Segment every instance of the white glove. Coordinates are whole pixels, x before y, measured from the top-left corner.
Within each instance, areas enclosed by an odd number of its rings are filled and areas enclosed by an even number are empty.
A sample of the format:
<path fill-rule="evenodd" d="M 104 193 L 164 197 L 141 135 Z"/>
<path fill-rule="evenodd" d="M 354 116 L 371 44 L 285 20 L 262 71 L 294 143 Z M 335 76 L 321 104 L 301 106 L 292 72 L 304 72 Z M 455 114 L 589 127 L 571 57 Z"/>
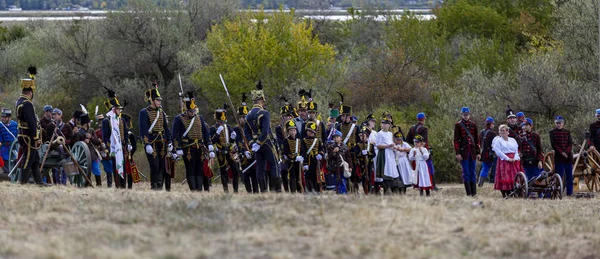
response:
<path fill-rule="evenodd" d="M 362 155 L 368 155 L 368 151 L 366 150 L 362 150 Z"/>
<path fill-rule="evenodd" d="M 149 155 L 153 154 L 154 151 L 152 146 L 150 145 L 146 145 L 145 149 L 147 154 L 151 154 Z"/>
<path fill-rule="evenodd" d="M 321 159 L 322 161 L 322 155 L 320 154 L 319 153 L 316 157 L 316 159 L 320 161 Z"/>
<path fill-rule="evenodd" d="M 304 170 L 308 170 L 309 169 L 308 165 L 304 165 L 303 168 Z"/>
<path fill-rule="evenodd" d="M 106 149 L 106 146 L 103 142 L 102 145 L 102 149 Z"/>
<path fill-rule="evenodd" d="M 214 150 L 214 149 L 213 145 L 208 145 L 209 152 L 213 152 Z"/>
<path fill-rule="evenodd" d="M 183 154 L 183 150 L 179 149 L 176 151 L 176 154 L 179 156 L 183 156 L 184 152 Z"/>
<path fill-rule="evenodd" d="M 168 146 L 168 152 L 172 152 L 173 151 L 173 147 L 172 143 L 169 143 Z"/>
<path fill-rule="evenodd" d="M 295 160 L 297 162 L 298 162 L 302 163 L 304 160 L 305 159 L 301 156 L 297 156 Z"/>
<path fill-rule="evenodd" d="M 171 158 L 174 160 L 177 160 L 178 159 L 178 155 L 176 154 L 172 154 Z"/>
<path fill-rule="evenodd" d="M 107 156 L 106 152 L 102 151 L 100 152 L 101 156 L 102 158 L 103 156 L 103 158 Z"/>
<path fill-rule="evenodd" d="M 237 136 L 237 133 L 234 131 L 232 131 L 230 135 L 230 138 L 233 140 L 235 140 Z"/>
<path fill-rule="evenodd" d="M 215 158 L 215 153 L 214 152 L 210 152 L 209 155 L 210 158 Z"/>
<path fill-rule="evenodd" d="M 128 145 L 127 148 L 128 152 L 131 152 L 133 148 L 132 145 Z"/>
<path fill-rule="evenodd" d="M 220 134 L 224 129 L 224 126 L 219 126 L 216 132 L 216 134 Z"/>
<path fill-rule="evenodd" d="M 253 143 L 252 147 L 252 151 L 255 152 L 259 150 L 260 149 L 260 145 L 256 143 Z"/>
<path fill-rule="evenodd" d="M 249 151 L 245 151 L 244 154 L 247 159 L 250 159 L 251 157 L 251 155 Z"/>

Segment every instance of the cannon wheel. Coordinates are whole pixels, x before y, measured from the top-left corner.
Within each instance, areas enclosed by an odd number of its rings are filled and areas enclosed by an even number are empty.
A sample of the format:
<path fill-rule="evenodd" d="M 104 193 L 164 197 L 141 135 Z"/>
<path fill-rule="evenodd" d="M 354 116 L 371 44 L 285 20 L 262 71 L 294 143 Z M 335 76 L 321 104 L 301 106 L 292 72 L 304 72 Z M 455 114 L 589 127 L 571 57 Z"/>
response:
<path fill-rule="evenodd" d="M 19 145 L 18 140 L 14 140 L 11 145 L 9 151 L 9 157 L 8 166 L 9 170 L 11 170 L 15 167 L 18 160 L 18 156 L 20 144 Z M 18 183 L 20 180 L 21 173 L 21 169 L 20 168 L 16 168 L 10 178 L 11 183 Z M 9 173 L 11 172 L 6 172 Z"/>
<path fill-rule="evenodd" d="M 87 175 L 90 176 L 91 172 L 91 168 L 92 162 L 90 151 L 87 145 L 84 142 L 80 141 L 75 143 L 71 150 L 72 155 L 75 160 Z M 86 187 L 86 181 L 83 176 L 78 174 L 79 175 L 71 176 L 72 184 L 81 187 Z"/>
<path fill-rule="evenodd" d="M 564 189 L 562 178 L 560 175 L 555 173 L 556 174 L 553 174 L 549 180 L 549 186 L 547 187 L 551 188 L 550 193 L 550 198 L 553 199 L 562 199 L 563 195 Z"/>
<path fill-rule="evenodd" d="M 527 199 L 528 197 L 528 185 L 527 178 L 523 172 L 518 172 L 516 176 L 515 175 L 514 186 L 514 191 L 513 193 L 514 197 Z"/>

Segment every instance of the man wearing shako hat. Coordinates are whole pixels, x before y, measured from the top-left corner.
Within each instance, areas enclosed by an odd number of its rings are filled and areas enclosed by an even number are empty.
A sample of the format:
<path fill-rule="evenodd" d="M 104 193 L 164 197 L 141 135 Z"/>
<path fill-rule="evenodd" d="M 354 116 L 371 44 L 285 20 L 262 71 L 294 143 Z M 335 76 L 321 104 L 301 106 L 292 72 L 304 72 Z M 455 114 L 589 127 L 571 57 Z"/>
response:
<path fill-rule="evenodd" d="M 281 192 L 281 178 L 279 169 L 278 160 L 275 149 L 275 144 L 271 138 L 270 121 L 270 112 L 263 108 L 266 100 L 262 84 L 259 80 L 255 90 L 252 90 L 251 95 L 253 102 L 253 106 L 246 118 L 247 123 L 245 125 L 244 132 L 246 139 L 250 141 L 251 148 L 257 163 L 257 176 L 261 192 L 266 192 L 266 181 L 265 176 L 267 173 L 267 164 L 269 165 L 270 171 L 270 180 L 276 192 Z M 245 151 L 247 157 L 250 155 L 249 151 Z"/>
<path fill-rule="evenodd" d="M 549 131 L 549 137 L 552 149 L 554 150 L 554 172 L 560 175 L 562 179 L 565 179 L 566 195 L 571 196 L 573 192 L 573 177 L 572 173 L 573 159 L 572 147 L 573 143 L 572 137 L 570 131 L 564 128 L 565 120 L 562 116 L 555 116 L 555 128 Z"/>
<path fill-rule="evenodd" d="M 312 89 L 310 92 L 305 91 L 304 89 L 300 89 L 298 93 L 300 98 L 300 99 L 297 104 L 297 109 L 298 115 L 294 120 L 295 123 L 297 127 L 298 134 L 300 138 L 303 138 L 304 136 L 305 123 L 308 121 L 308 99 L 311 94 Z"/>
<path fill-rule="evenodd" d="M 509 137 L 513 138 L 519 142 L 519 138 L 522 132 L 521 123 L 518 122 L 517 116 L 510 107 L 511 106 L 507 106 L 506 114 L 507 118 L 507 124 L 509 128 Z"/>
<path fill-rule="evenodd" d="M 352 107 L 344 103 L 344 97 L 342 93 L 338 92 L 341 98 L 340 105 L 340 111 L 341 115 L 340 116 L 341 122 L 338 126 L 338 130 L 342 133 L 342 143 L 347 146 L 348 150 L 350 150 L 356 145 L 357 139 L 358 134 L 357 133 L 360 127 L 355 123 L 353 123 L 352 118 Z M 355 162 L 355 158 L 351 158 L 347 161 L 351 169 L 353 167 Z"/>
<path fill-rule="evenodd" d="M 36 89 L 35 78 L 38 70 L 34 67 L 28 67 L 29 78 L 21 79 L 21 84 L 22 94 L 16 103 L 16 107 L 18 128 L 18 136 L 17 136 L 22 152 L 20 165 L 21 171 L 20 180 L 21 184 L 28 184 L 30 176 L 33 176 L 34 183 L 40 186 L 48 186 L 42 181 L 42 177 L 39 169 L 40 159 L 37 151 L 41 145 L 40 129 L 38 125 L 38 121 L 33 104 L 34 93 Z"/>
<path fill-rule="evenodd" d="M 307 121 L 305 131 L 306 131 L 306 135 L 303 139 L 306 151 L 304 156 L 303 163 L 304 164 L 303 168 L 305 172 L 306 178 L 307 191 L 315 192 L 317 193 L 321 191 L 319 183 L 320 177 L 320 169 L 319 162 L 323 160 L 324 156 L 324 146 L 320 138 L 316 136 L 317 124 L 313 121 Z"/>
<path fill-rule="evenodd" d="M 281 95 L 280 99 L 284 101 L 284 106 L 280 107 L 281 120 L 281 124 L 277 125 L 275 129 L 276 136 L 277 142 L 280 150 L 284 150 L 284 145 L 287 140 L 288 131 L 285 129 L 288 122 L 296 120 L 292 120 L 293 116 L 293 108 L 285 97 Z M 285 192 L 289 192 L 290 184 L 288 178 L 288 173 L 290 164 L 285 158 L 280 165 L 282 180 L 283 187 Z M 299 133 L 297 138 L 300 138 Z M 293 125 L 296 125 L 295 121 Z M 295 131 L 298 133 L 298 130 Z M 293 127 L 296 128 L 296 126 Z"/>
<path fill-rule="evenodd" d="M 288 175 L 289 183 L 289 189 L 291 193 L 303 192 L 302 177 L 302 166 L 303 168 L 305 146 L 303 142 L 297 134 L 297 127 L 293 120 L 289 120 L 285 122 L 285 128 L 287 133 L 287 137 L 283 143 L 282 151 L 284 155 L 284 160 L 286 165 L 286 169 L 282 171 L 282 179 L 284 174 Z"/>
<path fill-rule="evenodd" d="M 153 83 L 154 87 L 146 92 L 146 99 L 150 106 L 142 109 L 139 113 L 139 121 L 140 137 L 144 144 L 151 173 L 150 176 L 151 188 L 154 190 L 162 190 L 163 180 L 167 191 L 170 191 L 171 177 L 167 172 L 166 168 L 165 159 L 167 152 L 172 152 L 173 148 L 171 135 L 166 114 L 162 109 L 162 98 L 158 90 L 158 85 Z"/>
<path fill-rule="evenodd" d="M 541 142 L 541 137 L 536 133 L 532 130 L 534 124 L 533 120 L 529 118 L 525 118 L 525 119 L 521 126 L 523 130 L 520 137 L 519 149 L 521 161 L 523 168 L 528 179 L 529 180 L 535 177 L 539 176 L 542 165 L 543 157 L 544 155 Z"/>
<path fill-rule="evenodd" d="M 233 191 L 237 194 L 239 183 L 240 171 L 238 162 L 234 158 L 237 152 L 235 148 L 235 141 L 237 133 L 235 133 L 227 123 L 227 119 L 226 114 L 228 107 L 226 103 L 222 109 L 216 109 L 214 112 L 214 119 L 216 120 L 216 124 L 211 127 L 210 131 L 211 141 L 216 147 L 218 164 L 221 175 L 221 182 L 223 186 L 224 192 L 228 193 L 228 183 L 230 177 L 233 181 Z M 228 172 L 228 167 L 231 173 Z"/>
<path fill-rule="evenodd" d="M 467 196 L 476 196 L 476 172 L 475 174 L 476 159 L 479 158 L 478 131 L 476 123 L 470 120 L 471 113 L 469 107 L 461 107 L 461 120 L 455 123 L 454 130 L 454 147 L 456 155 L 456 159 L 461 163 L 462 169 L 462 175 Z"/>
<path fill-rule="evenodd" d="M 242 95 L 242 103 L 238 110 L 238 125 L 235 126 L 231 135 L 233 141 L 234 139 L 236 147 L 239 152 L 241 168 L 247 171 L 243 172 L 242 170 L 244 184 L 247 192 L 250 193 L 259 193 L 258 181 L 256 175 L 256 171 L 254 166 L 249 166 L 254 162 L 254 158 L 250 155 L 246 156 L 246 151 L 247 151 L 243 133 L 243 125 L 246 125 L 246 116 L 249 112 L 249 110 L 246 102 L 247 98 L 246 94 L 244 92 Z"/>
<path fill-rule="evenodd" d="M 112 158 L 115 186 L 117 188 L 126 188 L 125 161 L 127 155 L 133 148 L 129 143 L 128 132 L 129 130 L 126 123 L 121 116 L 121 112 L 123 108 L 116 96 L 114 90 L 106 88 L 108 96 L 108 102 L 111 108 L 109 112 L 105 114 L 105 119 L 102 123 L 102 139 L 108 150 L 108 156 Z"/>
<path fill-rule="evenodd" d="M 209 191 L 210 179 L 204 174 L 203 169 L 204 161 L 207 155 L 211 158 L 215 156 L 214 152 L 210 152 L 210 154 L 206 154 L 205 150 L 211 145 L 209 131 L 208 127 L 204 120 L 203 116 L 198 115 L 196 112 L 195 96 L 193 91 L 188 91 L 183 99 L 185 110 L 174 118 L 172 132 L 177 155 L 183 158 L 185 166 L 187 181 L 190 191 L 200 191 L 204 188 L 205 191 Z"/>
<path fill-rule="evenodd" d="M 318 110 L 318 104 L 316 103 L 312 97 L 312 89 L 309 93 L 308 98 L 309 96 L 307 107 L 308 115 L 308 119 L 315 122 L 317 126 L 317 137 L 321 138 L 322 143 L 326 143 L 327 139 L 326 128 L 324 122 L 319 119 Z"/>

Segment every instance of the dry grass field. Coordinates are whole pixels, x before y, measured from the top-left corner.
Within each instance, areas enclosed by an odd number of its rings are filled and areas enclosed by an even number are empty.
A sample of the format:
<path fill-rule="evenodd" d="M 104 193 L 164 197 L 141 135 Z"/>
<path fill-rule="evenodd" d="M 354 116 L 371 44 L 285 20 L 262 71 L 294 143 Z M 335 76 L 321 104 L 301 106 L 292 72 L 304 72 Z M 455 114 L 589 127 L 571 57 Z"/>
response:
<path fill-rule="evenodd" d="M 488 185 L 480 190 L 477 198 L 467 198 L 461 185 L 446 185 L 431 197 L 419 197 L 417 191 L 411 189 L 407 196 L 321 195 L 274 195 L 223 194 L 219 184 L 212 193 L 189 193 L 186 186 L 178 185 L 172 193 L 149 191 L 146 183 L 138 186 L 136 190 L 78 189 L 71 187 L 39 188 L 0 182 L 0 258 L 285 258 L 567 258 L 600 258 L 600 202 L 596 199 L 532 200 L 504 200 Z M 484 206 L 472 206 L 481 200 Z"/>

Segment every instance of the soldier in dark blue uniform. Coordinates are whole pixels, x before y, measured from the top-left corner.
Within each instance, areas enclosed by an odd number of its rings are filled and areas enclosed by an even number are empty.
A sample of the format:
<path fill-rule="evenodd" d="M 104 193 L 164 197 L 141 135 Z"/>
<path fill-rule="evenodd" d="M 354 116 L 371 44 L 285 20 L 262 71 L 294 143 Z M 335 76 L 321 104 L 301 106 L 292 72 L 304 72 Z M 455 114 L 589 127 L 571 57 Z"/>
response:
<path fill-rule="evenodd" d="M 40 158 L 37 151 L 41 144 L 40 129 L 38 125 L 38 121 L 32 101 L 34 96 L 34 92 L 36 88 L 35 83 L 35 76 L 38 70 L 34 67 L 28 68 L 29 78 L 23 79 L 21 81 L 22 94 L 16 103 L 16 107 L 18 124 L 18 141 L 20 145 L 22 153 L 20 165 L 21 169 L 21 176 L 20 180 L 21 184 L 27 184 L 31 175 L 33 175 L 34 183 L 40 186 L 49 186 L 43 182 L 39 168 L 40 164 Z"/>
<path fill-rule="evenodd" d="M 270 121 L 270 112 L 264 109 L 265 97 L 261 82 L 259 81 L 256 90 L 252 90 L 251 94 L 253 102 L 253 107 L 246 117 L 247 122 L 244 129 L 244 133 L 249 142 L 250 140 L 252 152 L 255 152 L 255 158 L 257 162 L 257 176 L 261 192 L 266 192 L 266 185 L 265 176 L 267 172 L 267 163 L 270 168 L 270 178 L 276 192 L 281 192 L 281 184 L 279 166 L 277 162 L 278 159 L 273 141 L 270 137 L 271 136 Z"/>
<path fill-rule="evenodd" d="M 293 117 L 293 108 L 285 97 L 282 96 L 281 98 L 286 103 L 280 108 L 281 120 L 281 124 L 276 126 L 275 130 L 276 134 L 277 143 L 279 146 L 279 150 L 283 150 L 287 137 L 285 126 Z M 289 164 L 284 160 L 280 165 L 283 187 L 285 192 L 289 192 L 290 185 L 288 177 Z"/>
<path fill-rule="evenodd" d="M 210 182 L 210 178 L 204 175 L 203 168 L 204 162 L 207 157 L 214 158 L 215 156 L 214 152 L 207 153 L 208 148 L 214 149 L 210 143 L 210 138 L 208 126 L 205 122 L 203 117 L 196 113 L 196 108 L 194 92 L 190 90 L 183 99 L 185 106 L 184 112 L 174 118 L 172 134 L 173 133 L 174 145 L 177 149 L 177 155 L 183 158 L 186 170 L 186 178 L 190 191 L 202 191 L 203 187 L 205 191 L 209 191 Z"/>
<path fill-rule="evenodd" d="M 302 138 L 304 137 L 305 131 L 304 132 L 306 122 L 308 121 L 308 113 L 307 111 L 308 107 L 308 103 L 307 98 L 312 94 L 309 92 L 304 91 L 306 90 L 301 89 L 299 92 L 300 100 L 298 101 L 298 105 L 297 109 L 298 115 L 294 120 L 295 123 L 297 127 L 299 137 Z"/>
<path fill-rule="evenodd" d="M 112 110 L 106 114 L 106 119 L 102 121 L 102 139 L 109 152 L 108 156 L 112 157 L 112 162 L 114 175 L 115 187 L 124 189 L 126 186 L 125 160 L 128 156 L 128 153 L 132 150 L 132 146 L 129 144 L 129 140 L 127 133 L 129 130 L 125 122 L 121 116 L 122 107 L 118 100 L 114 91 L 110 89 L 107 89 L 109 98 L 108 102 Z M 115 142 L 118 140 L 111 138 L 113 131 L 111 123 L 113 119 L 118 119 L 118 130 L 119 134 L 118 139 L 119 143 Z M 117 156 L 115 152 L 121 152 L 122 155 Z M 121 146 L 119 147 L 114 147 L 114 145 Z"/>
<path fill-rule="evenodd" d="M 245 151 L 249 151 L 249 147 L 246 147 L 246 143 L 244 139 L 244 133 L 241 127 L 246 124 L 246 116 L 249 112 L 246 101 L 247 97 L 245 93 L 242 96 L 242 105 L 238 109 L 238 125 L 235 126 L 232 133 L 232 139 L 235 139 L 235 144 L 240 152 L 239 151 L 241 169 L 247 171 L 243 172 L 242 170 L 243 180 L 247 193 L 259 193 L 259 189 L 258 182 L 256 175 L 256 165 L 251 166 L 255 161 L 253 157 L 249 155 L 247 157 Z"/>
<path fill-rule="evenodd" d="M 308 108 L 307 109 L 308 113 L 308 117 L 310 121 L 314 121 L 317 126 L 317 132 L 316 136 L 320 138 L 321 138 L 322 143 L 327 143 L 327 139 L 328 135 L 327 135 L 325 123 L 321 120 L 319 119 L 318 110 L 318 104 L 313 100 L 312 96 L 309 96 Z"/>
<path fill-rule="evenodd" d="M 154 190 L 161 190 L 164 182 L 166 191 L 170 191 L 171 179 L 166 170 L 165 157 L 168 152 L 172 152 L 173 146 L 171 142 L 171 136 L 166 115 L 161 107 L 162 99 L 160 95 L 156 83 L 155 88 L 151 89 L 146 92 L 146 96 L 149 106 L 142 109 L 139 113 L 139 119 L 140 137 L 144 144 L 151 173 L 150 175 L 151 187 Z"/>
<path fill-rule="evenodd" d="M 223 186 L 224 192 L 228 192 L 228 180 L 229 178 L 228 169 L 232 171 L 233 188 L 234 192 L 238 193 L 239 179 L 241 170 L 238 161 L 236 161 L 239 155 L 235 143 L 237 133 L 233 132 L 230 126 L 226 124 L 227 120 L 226 116 L 227 106 L 222 109 L 216 109 L 214 115 L 216 123 L 210 130 L 211 142 L 216 146 L 218 166 L 221 174 L 220 178 Z"/>

